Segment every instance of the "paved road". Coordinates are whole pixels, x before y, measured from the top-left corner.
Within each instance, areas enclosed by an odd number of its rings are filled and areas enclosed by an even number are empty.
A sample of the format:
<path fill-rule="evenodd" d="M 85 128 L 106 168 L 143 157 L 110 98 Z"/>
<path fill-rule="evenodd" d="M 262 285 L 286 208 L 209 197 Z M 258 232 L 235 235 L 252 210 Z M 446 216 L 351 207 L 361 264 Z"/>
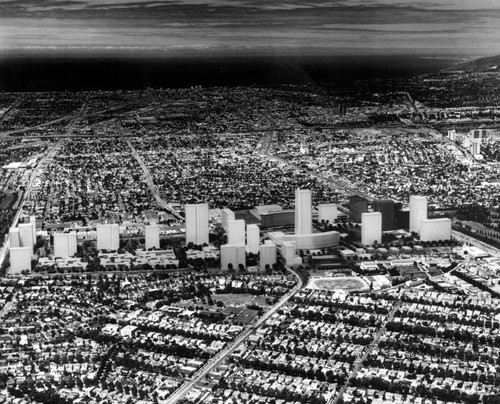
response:
<path fill-rule="evenodd" d="M 452 236 L 462 241 L 470 244 L 487 252 L 494 257 L 500 257 L 500 250 L 492 246 L 474 238 L 474 237 L 467 235 L 455 230 L 452 230 Z"/>
<path fill-rule="evenodd" d="M 143 170 L 144 176 L 149 187 L 159 205 L 170 213 L 175 217 L 183 221 L 183 217 L 168 203 L 161 198 L 160 193 L 158 189 L 155 184 L 151 174 L 149 170 L 135 148 L 134 148 L 129 139 L 126 139 L 127 144 L 131 150 L 133 156 L 137 161 Z"/>
<path fill-rule="evenodd" d="M 246 341 L 248 337 L 254 333 L 256 329 L 260 327 L 264 323 L 280 308 L 303 287 L 303 282 L 300 276 L 292 270 L 291 271 L 296 277 L 298 281 L 297 285 L 287 294 L 285 295 L 260 318 L 252 325 L 239 335 L 236 339 L 229 343 L 225 348 L 212 358 L 200 369 L 193 376 L 189 381 L 183 384 L 167 399 L 166 404 L 172 404 L 183 398 L 195 385 L 202 381 L 205 376 L 215 368 L 244 342 Z"/>

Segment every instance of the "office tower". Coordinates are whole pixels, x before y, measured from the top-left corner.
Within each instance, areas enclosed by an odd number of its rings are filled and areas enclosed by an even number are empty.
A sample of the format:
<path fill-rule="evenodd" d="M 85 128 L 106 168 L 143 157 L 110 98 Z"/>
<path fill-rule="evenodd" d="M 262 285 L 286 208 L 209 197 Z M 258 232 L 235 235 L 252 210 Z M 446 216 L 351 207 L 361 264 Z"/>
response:
<path fill-rule="evenodd" d="M 240 244 L 245 244 L 245 221 L 240 219 L 241 220 L 228 220 L 227 225 L 227 244 L 233 245 Z"/>
<path fill-rule="evenodd" d="M 368 212 L 368 208 L 369 202 L 367 199 L 357 195 L 354 195 L 349 198 L 349 212 L 350 220 L 356 222 L 361 222 L 361 214 Z"/>
<path fill-rule="evenodd" d="M 160 249 L 160 245 L 159 226 L 155 224 L 156 225 L 146 225 L 145 228 L 145 249 L 148 250 L 152 248 Z"/>
<path fill-rule="evenodd" d="M 375 212 L 371 213 L 362 213 L 361 232 L 361 243 L 364 245 L 371 245 L 376 242 L 380 243 L 382 235 L 382 214 L 379 212 Z"/>
<path fill-rule="evenodd" d="M 427 198 L 424 196 L 410 196 L 409 206 L 410 212 L 409 228 L 410 232 L 415 232 L 419 233 L 420 229 L 420 224 L 421 220 L 427 219 Z"/>
<path fill-rule="evenodd" d="M 227 222 L 230 220 L 235 220 L 235 214 L 231 209 L 225 208 L 226 209 L 222 209 L 221 216 L 221 222 L 222 226 L 227 233 Z"/>
<path fill-rule="evenodd" d="M 285 261 L 285 264 L 289 266 L 293 266 L 294 259 L 296 254 L 296 243 L 291 241 L 287 242 L 286 241 L 282 243 L 281 248 L 281 254 Z"/>
<path fill-rule="evenodd" d="M 478 141 L 476 140 L 472 142 L 472 153 L 474 156 L 482 154 L 481 153 L 481 142 L 480 140 Z"/>
<path fill-rule="evenodd" d="M 310 190 L 303 190 L 297 189 L 295 195 L 295 234 L 312 234 L 312 195 Z"/>
<path fill-rule="evenodd" d="M 185 207 L 186 235 L 186 244 L 190 243 L 190 242 L 197 245 L 208 244 L 209 240 L 209 209 L 208 204 L 186 204 Z"/>
<path fill-rule="evenodd" d="M 375 200 L 372 205 L 374 212 L 380 212 L 382 215 L 382 231 L 394 230 L 394 201 L 390 200 Z"/>
<path fill-rule="evenodd" d="M 12 227 L 11 229 L 10 227 L 9 233 L 10 247 L 21 247 L 20 241 L 20 237 L 19 228 Z"/>
<path fill-rule="evenodd" d="M 272 243 L 273 244 L 264 244 L 260 246 L 260 269 L 264 269 L 268 264 L 271 268 L 275 263 L 276 265 L 276 244 Z"/>
<path fill-rule="evenodd" d="M 97 236 L 97 250 L 118 250 L 119 246 L 119 224 L 102 224 L 96 226 Z"/>
<path fill-rule="evenodd" d="M 227 244 L 221 246 L 220 255 L 221 265 L 221 269 L 224 270 L 228 269 L 228 265 L 232 264 L 234 269 L 238 268 L 239 264 L 246 265 L 246 248 L 244 244 L 234 245 Z"/>
<path fill-rule="evenodd" d="M 394 204 L 395 212 L 395 228 L 398 229 L 408 229 L 409 227 L 409 209 L 403 210 L 403 204 L 398 202 Z"/>
<path fill-rule="evenodd" d="M 260 238 L 260 231 L 259 227 L 255 224 L 250 224 L 246 226 L 247 234 L 247 252 L 250 252 L 256 254 L 259 252 Z"/>
<path fill-rule="evenodd" d="M 54 233 L 54 257 L 66 258 L 71 257 L 75 255 L 77 251 L 77 236 L 76 232 L 71 232 L 69 233 Z"/>
<path fill-rule="evenodd" d="M 438 219 L 427 219 L 421 220 L 420 227 L 420 241 L 434 241 L 447 240 L 451 239 L 452 221 L 447 218 L 440 218 Z"/>
<path fill-rule="evenodd" d="M 333 224 L 336 219 L 337 219 L 338 215 L 338 211 L 337 204 L 322 204 L 318 205 L 318 221 L 321 222 L 324 220 L 325 222 L 328 221 Z"/>
<path fill-rule="evenodd" d="M 32 247 L 28 246 L 24 247 L 14 247 L 10 248 L 10 269 L 9 274 L 19 274 L 22 270 L 27 270 L 31 271 Z"/>
<path fill-rule="evenodd" d="M 448 133 L 448 137 L 450 141 L 455 141 L 456 139 L 456 131 L 454 130 L 449 130 Z"/>
<path fill-rule="evenodd" d="M 20 246 L 23 247 L 30 247 L 32 252 L 34 251 L 34 247 L 36 243 L 36 239 L 34 236 L 34 224 L 32 223 L 23 223 L 18 226 L 19 230 Z"/>

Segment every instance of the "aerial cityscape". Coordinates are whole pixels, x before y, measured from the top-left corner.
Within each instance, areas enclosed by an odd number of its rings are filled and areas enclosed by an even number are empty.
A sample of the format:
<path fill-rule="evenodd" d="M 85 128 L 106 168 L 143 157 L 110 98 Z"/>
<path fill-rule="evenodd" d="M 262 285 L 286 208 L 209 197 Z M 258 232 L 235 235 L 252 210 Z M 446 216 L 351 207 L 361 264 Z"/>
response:
<path fill-rule="evenodd" d="M 489 0 L 422 2 L 409 6 L 389 0 L 366 2 L 347 0 L 330 5 L 299 0 L 296 4 L 214 0 L 132 1 L 128 0 L 0 1 L 0 404 L 56 403 L 155 404 L 384 404 L 500 404 L 500 55 L 500 6 Z"/>

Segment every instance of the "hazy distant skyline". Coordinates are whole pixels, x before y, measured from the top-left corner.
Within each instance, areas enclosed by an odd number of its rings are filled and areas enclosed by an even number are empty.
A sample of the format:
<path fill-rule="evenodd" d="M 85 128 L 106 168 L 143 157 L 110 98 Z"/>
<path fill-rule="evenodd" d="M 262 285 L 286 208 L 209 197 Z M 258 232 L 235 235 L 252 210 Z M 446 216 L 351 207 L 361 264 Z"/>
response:
<path fill-rule="evenodd" d="M 158 0 L 152 1 L 128 0 L 0 0 L 0 55 L 15 52 L 95 52 L 171 54 L 179 52 L 211 55 L 218 52 L 298 54 L 310 53 L 323 54 L 378 54 L 385 53 L 451 55 L 487 55 L 500 54 L 500 2 L 492 0 L 437 0 L 433 1 L 361 0 L 326 1 L 284 0 Z"/>

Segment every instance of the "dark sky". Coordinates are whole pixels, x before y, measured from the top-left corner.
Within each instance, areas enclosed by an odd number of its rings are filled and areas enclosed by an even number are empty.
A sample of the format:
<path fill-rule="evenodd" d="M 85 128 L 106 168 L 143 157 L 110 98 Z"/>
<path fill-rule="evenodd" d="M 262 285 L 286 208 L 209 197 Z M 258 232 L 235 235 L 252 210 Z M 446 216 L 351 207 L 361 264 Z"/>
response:
<path fill-rule="evenodd" d="M 268 52 L 279 54 L 376 54 L 483 55 L 500 54 L 500 0 L 424 0 L 420 1 L 374 0 L 332 0 L 328 1 L 284 0 L 153 0 L 0 0 L 0 55 L 15 52 L 83 52 L 146 53 L 166 55 L 182 53 L 189 54 L 237 53 L 250 54 Z"/>

